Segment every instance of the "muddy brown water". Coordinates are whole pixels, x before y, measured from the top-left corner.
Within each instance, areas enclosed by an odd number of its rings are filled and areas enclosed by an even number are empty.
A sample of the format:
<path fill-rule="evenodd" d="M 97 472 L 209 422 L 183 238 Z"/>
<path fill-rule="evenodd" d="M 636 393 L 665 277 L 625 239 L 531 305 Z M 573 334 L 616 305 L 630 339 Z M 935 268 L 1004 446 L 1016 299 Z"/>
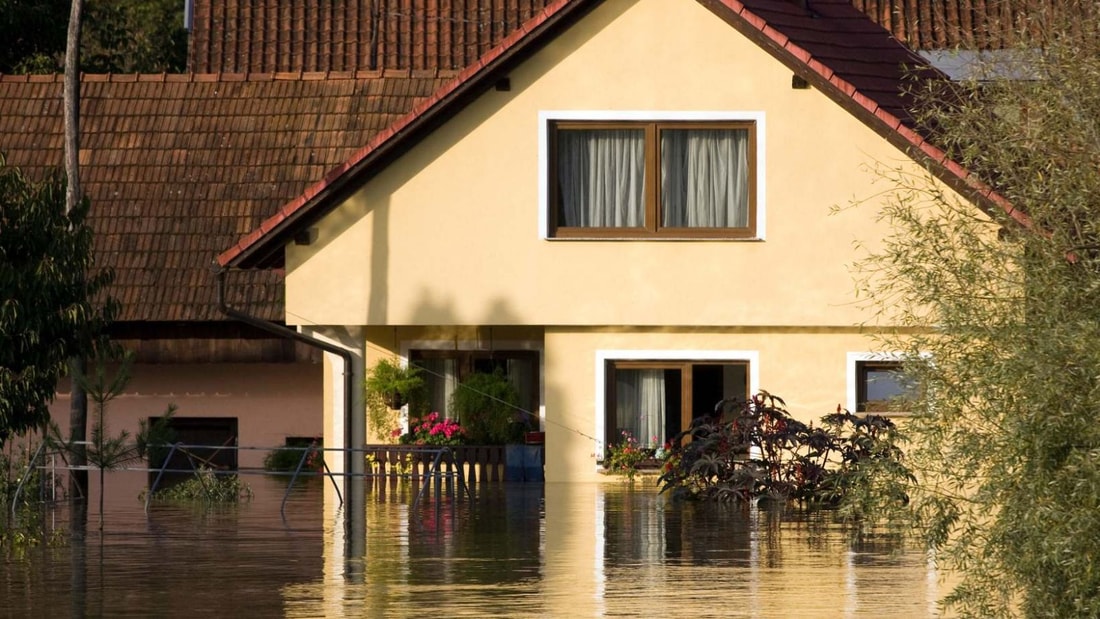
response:
<path fill-rule="evenodd" d="M 154 504 L 147 515 L 137 497 L 146 480 L 138 473 L 116 472 L 108 480 L 103 533 L 99 532 L 94 496 L 85 539 L 0 560 L 0 617 L 762 617 L 933 617 L 944 590 L 924 553 L 885 542 L 854 543 L 827 517 L 790 511 L 747 510 L 671 502 L 645 482 L 586 484 L 515 484 L 478 489 L 473 502 L 448 497 L 412 508 L 413 493 L 408 485 L 366 491 L 359 507 L 339 506 L 334 493 L 317 479 L 292 491 L 283 519 L 280 510 L 286 479 L 248 477 L 254 499 L 226 509 Z M 65 509 L 47 514 L 51 525 L 67 530 Z"/>

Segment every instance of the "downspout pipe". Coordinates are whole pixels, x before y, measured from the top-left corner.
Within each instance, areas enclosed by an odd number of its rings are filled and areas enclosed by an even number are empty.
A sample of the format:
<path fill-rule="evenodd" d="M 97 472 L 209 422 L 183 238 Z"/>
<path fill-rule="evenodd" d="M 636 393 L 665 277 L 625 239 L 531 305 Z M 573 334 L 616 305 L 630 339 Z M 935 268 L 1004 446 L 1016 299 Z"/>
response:
<path fill-rule="evenodd" d="M 338 356 L 343 360 L 344 370 L 343 374 L 344 406 L 344 443 L 346 448 L 354 448 L 352 433 L 353 406 L 352 397 L 354 393 L 353 360 L 352 353 L 345 349 L 307 335 L 293 329 L 253 316 L 232 308 L 226 303 L 226 276 L 229 269 L 219 268 L 216 272 L 218 282 L 217 289 L 218 306 L 221 312 L 231 318 L 283 338 L 290 339 Z M 344 451 L 344 475 L 350 474 L 353 470 L 352 464 L 355 452 Z"/>

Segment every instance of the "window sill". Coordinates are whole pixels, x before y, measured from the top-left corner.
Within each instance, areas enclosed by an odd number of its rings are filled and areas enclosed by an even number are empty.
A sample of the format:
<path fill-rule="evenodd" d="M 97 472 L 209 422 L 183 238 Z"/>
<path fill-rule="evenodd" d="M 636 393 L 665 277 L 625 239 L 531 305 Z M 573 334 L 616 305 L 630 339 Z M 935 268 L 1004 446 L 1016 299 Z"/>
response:
<path fill-rule="evenodd" d="M 704 237 L 682 236 L 648 236 L 644 237 L 634 236 L 546 236 L 542 239 L 553 242 L 573 242 L 577 241 L 584 242 L 602 241 L 623 242 L 731 242 L 743 243 L 764 242 L 764 237 Z"/>

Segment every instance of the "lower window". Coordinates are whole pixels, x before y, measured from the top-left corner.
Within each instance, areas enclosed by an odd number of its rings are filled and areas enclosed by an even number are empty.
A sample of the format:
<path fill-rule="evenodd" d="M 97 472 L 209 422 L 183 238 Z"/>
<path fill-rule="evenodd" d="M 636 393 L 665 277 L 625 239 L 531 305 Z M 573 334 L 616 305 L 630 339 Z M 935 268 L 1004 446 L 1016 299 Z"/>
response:
<path fill-rule="evenodd" d="M 409 362 L 422 369 L 421 376 L 425 382 L 429 411 L 438 412 L 448 418 L 454 418 L 451 409 L 451 397 L 458 385 L 470 375 L 476 372 L 491 373 L 498 370 L 504 373 L 516 388 L 520 398 L 520 406 L 526 411 L 536 416 L 534 420 L 537 426 L 539 383 L 538 352 L 528 350 L 506 351 L 422 350 L 411 350 Z"/>
<path fill-rule="evenodd" d="M 712 361 L 608 361 L 606 395 L 605 445 L 621 444 L 629 434 L 643 447 L 658 447 L 690 425 L 692 418 L 713 414 L 716 404 L 725 399 L 744 399 L 748 398 L 749 364 L 743 361 L 718 362 Z"/>
<path fill-rule="evenodd" d="M 901 361 L 856 361 L 856 412 L 866 413 L 903 412 L 907 410 L 906 400 L 913 396 L 914 382 L 903 373 Z"/>

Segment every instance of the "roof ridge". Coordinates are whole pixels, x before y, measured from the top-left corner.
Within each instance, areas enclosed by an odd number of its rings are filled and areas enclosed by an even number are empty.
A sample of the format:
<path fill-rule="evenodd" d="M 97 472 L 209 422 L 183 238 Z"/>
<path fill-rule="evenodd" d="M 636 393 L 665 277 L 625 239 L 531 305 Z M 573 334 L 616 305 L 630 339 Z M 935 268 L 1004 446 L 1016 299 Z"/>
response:
<path fill-rule="evenodd" d="M 472 82 L 495 63 L 556 15 L 564 13 L 566 8 L 584 5 L 586 0 L 554 0 L 514 30 L 496 46 L 484 54 L 476 61 L 459 71 L 449 80 L 384 129 L 375 134 L 363 147 L 357 150 L 342 163 L 325 174 L 323 178 L 306 188 L 298 197 L 283 205 L 278 211 L 217 256 L 215 262 L 223 268 L 320 196 L 338 180 L 394 138 L 405 134 L 416 121 L 438 106 L 442 105 L 465 85 Z M 410 74 L 413 70 L 396 70 L 402 74 Z M 393 74 L 395 70 L 386 70 L 383 75 Z"/>
<path fill-rule="evenodd" d="M 312 72 L 300 71 L 294 72 L 160 73 L 80 73 L 81 83 L 132 83 L 136 82 L 159 83 L 257 82 L 274 81 L 322 81 L 389 79 L 450 79 L 460 74 L 460 69 L 436 69 L 396 70 L 392 69 Z M 62 83 L 65 75 L 60 73 L 40 74 L 0 74 L 0 83 Z"/>

